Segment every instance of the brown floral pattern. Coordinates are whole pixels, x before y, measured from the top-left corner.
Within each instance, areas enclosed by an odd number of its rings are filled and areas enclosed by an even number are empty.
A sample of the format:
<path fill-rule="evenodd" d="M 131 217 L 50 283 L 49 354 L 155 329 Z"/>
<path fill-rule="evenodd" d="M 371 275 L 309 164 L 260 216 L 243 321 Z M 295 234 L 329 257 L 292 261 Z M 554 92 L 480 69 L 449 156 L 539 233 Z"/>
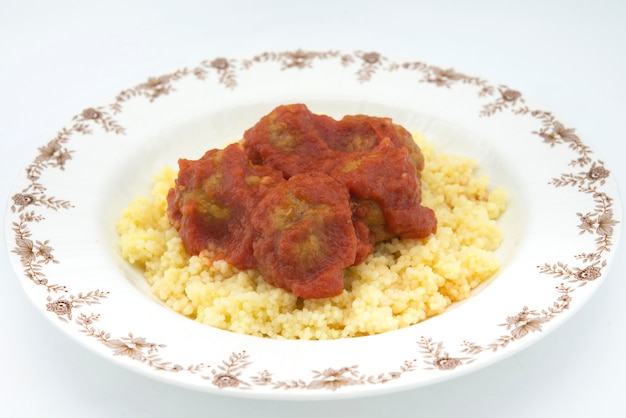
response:
<path fill-rule="evenodd" d="M 212 376 L 201 376 L 205 379 L 210 380 L 212 384 L 221 389 L 226 388 L 235 388 L 239 387 L 244 388 L 248 388 L 252 386 L 241 377 L 244 369 L 250 365 L 248 354 L 244 351 L 240 353 L 232 353 L 228 360 L 223 362 L 215 368 L 211 370 Z"/>
<path fill-rule="evenodd" d="M 137 97 L 143 97 L 147 99 L 151 102 L 162 96 L 167 95 L 174 90 L 174 82 L 186 77 L 190 73 L 188 69 L 183 69 L 173 73 L 155 77 L 150 77 L 144 82 L 132 88 L 121 91 L 117 96 L 115 102 L 109 105 L 115 115 L 121 112 L 125 102 Z"/>
<path fill-rule="evenodd" d="M 166 347 L 167 345 L 150 342 L 145 337 L 138 337 L 131 333 L 124 337 L 114 338 L 106 331 L 95 328 L 94 324 L 100 319 L 100 315 L 92 313 L 90 314 L 80 313 L 75 320 L 75 324 L 79 325 L 79 331 L 88 336 L 99 340 L 102 344 L 110 349 L 113 356 L 118 356 L 127 357 L 133 360 L 143 363 L 156 370 L 174 372 L 186 371 L 195 374 L 209 367 L 201 363 L 195 364 L 191 364 L 185 367 L 162 359 L 159 354 L 159 350 Z"/>
<path fill-rule="evenodd" d="M 607 261 L 605 260 L 602 261 L 598 260 L 593 263 L 585 265 L 581 267 L 577 266 L 572 268 L 567 264 L 560 262 L 551 265 L 547 263 L 539 267 L 540 271 L 565 280 L 570 283 L 575 283 L 581 286 L 583 286 L 590 282 L 594 281 L 600 277 L 602 273 L 602 269 L 606 267 Z"/>
<path fill-rule="evenodd" d="M 242 65 L 242 69 L 248 69 L 260 63 L 273 62 L 277 62 L 281 64 L 281 69 L 286 70 L 295 68 L 300 69 L 313 68 L 313 63 L 317 60 L 328 60 L 334 58 L 339 58 L 345 66 L 354 59 L 351 55 L 346 55 L 336 51 L 327 51 L 323 52 L 315 51 L 305 51 L 300 49 L 295 51 L 273 52 L 267 52 L 257 55 L 250 59 L 243 60 Z"/>
<path fill-rule="evenodd" d="M 610 171 L 604 167 L 603 161 L 593 161 L 591 166 L 587 169 L 576 174 L 570 173 L 564 173 L 558 178 L 553 178 L 550 183 L 558 187 L 570 186 L 571 187 L 579 187 L 582 191 L 586 185 L 588 193 L 596 190 L 590 187 L 596 185 L 594 184 L 604 185 L 606 180 L 610 175 Z"/>
<path fill-rule="evenodd" d="M 421 349 L 420 353 L 424 354 L 424 363 L 428 365 L 427 369 L 452 370 L 461 365 L 473 361 L 470 357 L 451 357 L 448 352 L 443 352 L 444 346 L 443 342 L 434 343 L 431 338 L 422 337 L 418 344 Z"/>
<path fill-rule="evenodd" d="M 91 291 L 84 294 L 81 292 L 74 296 L 75 295 L 64 296 L 53 301 L 50 295 L 47 299 L 49 303 L 46 303 L 47 311 L 54 312 L 60 320 L 65 321 L 72 319 L 72 310 L 80 307 L 84 305 L 90 305 L 99 304 L 102 299 L 106 298 L 109 292 L 105 292 L 99 290 Z"/>
<path fill-rule="evenodd" d="M 485 80 L 480 78 L 466 75 L 457 71 L 452 68 L 443 68 L 425 63 L 420 61 L 411 61 L 413 62 L 392 63 L 387 67 L 389 71 L 394 71 L 405 70 L 415 72 L 421 77 L 418 81 L 432 84 L 438 87 L 450 88 L 454 85 L 458 83 L 476 86 L 478 97 L 485 97 L 493 95 L 495 88 Z"/>
<path fill-rule="evenodd" d="M 108 112 L 101 107 L 97 108 L 87 108 L 73 118 L 75 123 L 73 129 L 77 132 L 84 134 L 93 134 L 92 126 L 95 124 L 98 125 L 106 132 L 112 132 L 117 134 L 121 134 L 125 133 L 125 129 L 117 123 L 117 121 L 110 116 Z"/>
<path fill-rule="evenodd" d="M 483 116 L 491 116 L 506 109 L 516 109 L 516 106 L 522 105 L 524 104 L 524 100 L 520 92 L 509 88 L 505 86 L 500 86 L 498 89 L 499 96 L 492 102 L 484 105 L 480 115 Z M 526 113 L 527 109 L 528 108 L 522 107 L 514 111 L 517 113 Z"/>
<path fill-rule="evenodd" d="M 382 68 L 384 64 L 387 60 L 387 58 L 376 52 L 364 52 L 356 51 L 356 56 L 361 60 L 361 66 L 357 73 L 358 80 L 362 83 L 370 80 L 373 75 L 380 69 Z"/>
<path fill-rule="evenodd" d="M 497 338 L 492 342 L 485 345 L 480 345 L 473 342 L 463 341 L 461 352 L 474 357 L 483 352 L 488 351 L 494 352 L 506 347 L 511 343 L 529 335 L 529 334 L 542 331 L 542 326 L 569 308 L 572 300 L 571 294 L 574 290 L 570 287 L 567 287 L 562 284 L 556 287 L 558 296 L 551 306 L 540 311 L 532 310 L 524 306 L 520 312 L 515 315 L 507 317 L 504 323 L 498 324 L 510 332 Z"/>
<path fill-rule="evenodd" d="M 32 234 L 28 226 L 29 223 L 34 223 L 44 221 L 43 215 L 36 215 L 35 212 L 19 213 L 18 220 L 12 223 L 15 236 L 15 246 L 11 251 L 18 256 L 23 269 L 23 275 L 37 285 L 43 286 L 47 288 L 48 292 L 61 292 L 66 291 L 65 285 L 51 284 L 46 277 L 43 271 L 45 265 L 51 263 L 58 263 L 53 254 L 53 249 L 49 244 L 49 240 L 41 241 L 32 239 Z"/>
<path fill-rule="evenodd" d="M 358 365 L 346 366 L 338 368 L 327 368 L 321 371 L 313 370 L 312 375 L 310 380 L 299 379 L 297 380 L 274 380 L 271 373 L 265 370 L 252 377 L 251 380 L 255 385 L 262 386 L 270 386 L 274 389 L 288 390 L 299 389 L 321 389 L 333 391 L 350 386 L 370 385 L 383 384 L 400 378 L 403 374 L 417 370 L 416 359 L 405 361 L 397 370 L 377 375 L 367 375 L 360 373 Z"/>
<path fill-rule="evenodd" d="M 219 75 L 219 82 L 223 84 L 229 88 L 233 88 L 236 86 L 235 65 L 237 61 L 219 57 L 209 62 L 207 61 L 203 62 L 204 67 L 209 67 L 217 71 Z"/>
<path fill-rule="evenodd" d="M 45 298 L 42 303 L 46 311 L 109 349 L 112 356 L 125 358 L 161 372 L 185 372 L 196 375 L 220 390 L 267 388 L 274 390 L 291 390 L 296 389 L 336 391 L 357 385 L 378 385 L 397 380 L 412 372 L 449 373 L 476 361 L 484 353 L 498 351 L 519 340 L 541 332 L 548 323 L 570 308 L 575 290 L 600 280 L 608 264 L 607 253 L 611 250 L 616 227 L 619 222 L 615 216 L 613 198 L 601 189 L 612 175 L 602 161 L 593 158 L 593 152 L 579 137 L 574 129 L 558 121 L 552 113 L 528 107 L 521 92 L 504 85 L 496 86 L 481 78 L 466 75 L 451 68 L 442 68 L 417 61 L 395 62 L 375 51 L 359 51 L 347 53 L 336 51 L 298 51 L 267 52 L 242 60 L 220 57 L 203 61 L 195 67 L 182 69 L 163 75 L 150 77 L 132 88 L 121 91 L 109 105 L 86 108 L 73 117 L 70 123 L 38 149 L 38 154 L 25 170 L 25 186 L 11 196 L 12 230 L 15 238 L 12 251 L 22 268 L 21 274 L 34 285 L 45 288 Z M 572 255 L 572 260 L 545 262 L 537 266 L 539 273 L 559 280 L 554 301 L 549 307 L 540 308 L 524 306 L 516 313 L 505 317 L 497 326 L 505 330 L 488 342 L 462 341 L 457 354 L 447 351 L 444 342 L 423 336 L 417 343 L 417 358 L 401 361 L 398 369 L 375 374 L 363 373 L 359 364 L 315 369 L 308 378 L 275 377 L 272 371 L 257 367 L 251 355 L 244 351 L 234 352 L 226 359 L 213 366 L 200 362 L 182 366 L 163 357 L 160 352 L 168 350 L 166 344 L 151 342 L 148 338 L 129 332 L 123 336 L 116 336 L 96 326 L 101 316 L 92 310 L 109 298 L 109 292 L 98 290 L 71 292 L 65 284 L 53 284 L 46 269 L 63 261 L 57 258 L 53 240 L 45 237 L 34 237 L 33 226 L 46 220 L 46 211 L 72 210 L 73 206 L 70 201 L 50 195 L 45 184 L 44 174 L 49 170 L 64 170 L 76 156 L 69 143 L 76 138 L 100 132 L 116 136 L 124 135 L 126 131 L 117 118 L 130 100 L 144 100 L 150 103 L 175 93 L 177 82 L 190 77 L 203 82 L 217 76 L 216 82 L 228 90 L 237 89 L 239 75 L 260 65 L 278 65 L 281 71 L 301 71 L 313 68 L 321 61 L 335 62 L 352 73 L 358 83 L 365 84 L 373 81 L 381 72 L 407 72 L 420 83 L 427 83 L 437 88 L 450 89 L 460 84 L 473 88 L 481 103 L 477 116 L 490 118 L 504 112 L 534 119 L 539 126 L 533 133 L 551 148 L 563 146 L 573 154 L 568 169 L 546 181 L 558 191 L 572 189 L 588 197 L 592 207 L 573 213 L 572 228 L 592 238 L 593 250 Z"/>

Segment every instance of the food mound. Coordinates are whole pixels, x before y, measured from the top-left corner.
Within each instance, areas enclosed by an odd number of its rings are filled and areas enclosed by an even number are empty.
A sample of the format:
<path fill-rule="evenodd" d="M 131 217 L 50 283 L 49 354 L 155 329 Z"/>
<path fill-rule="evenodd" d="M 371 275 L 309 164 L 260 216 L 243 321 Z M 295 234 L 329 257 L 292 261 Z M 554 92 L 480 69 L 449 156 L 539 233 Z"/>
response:
<path fill-rule="evenodd" d="M 246 138 L 235 145 L 207 153 L 203 168 L 189 169 L 194 163 L 181 160 L 179 171 L 166 167 L 156 174 L 152 195 L 135 197 L 116 224 L 122 257 L 142 270 L 152 292 L 171 309 L 205 325 L 247 335 L 279 339 L 335 339 L 377 334 L 410 326 L 445 311 L 452 303 L 469 298 L 475 288 L 496 274 L 501 266 L 494 252 L 503 239 L 496 220 L 506 208 L 506 192 L 502 187 L 491 188 L 486 174 L 477 174 L 477 163 L 472 158 L 440 153 L 417 131 L 409 135 L 385 119 L 368 127 L 351 127 L 334 142 L 311 141 L 309 153 L 297 158 L 288 152 L 298 142 L 294 135 L 274 135 L 275 142 L 256 141 L 255 133 L 284 131 L 280 116 L 289 115 L 288 108 L 281 108 L 245 134 Z M 364 154 L 380 152 L 384 146 L 387 162 L 383 170 L 396 170 L 395 153 L 405 153 L 419 175 L 422 205 L 433 209 L 436 215 L 436 231 L 422 238 L 391 238 L 406 231 L 393 230 L 374 195 L 358 196 L 327 171 L 307 169 L 323 160 L 309 156 Z M 292 276 L 291 264 L 303 275 L 314 274 L 323 282 L 337 280 L 329 273 L 344 265 L 341 294 L 327 298 L 301 299 L 278 282 Z M 366 159 L 346 159 L 334 169 L 347 177 L 357 170 L 366 175 L 360 182 L 374 192 L 382 181 L 370 172 L 381 167 Z M 195 233 L 210 232 L 213 236 L 210 247 L 201 235 L 184 237 L 172 224 L 187 222 L 194 205 L 204 210 L 193 215 L 209 221 Z M 219 221 L 246 213 L 252 216 L 243 223 Z M 176 182 L 190 186 L 188 194 L 170 191 Z M 276 170 L 273 148 L 289 158 L 277 158 L 283 165 Z M 390 140 L 377 142 L 368 132 L 381 132 Z M 270 284 L 261 269 L 271 270 L 276 285 Z M 214 191 L 204 197 L 198 187 L 204 184 Z M 317 128 L 315 139 L 326 138 L 324 128 Z M 368 253 L 360 263 L 354 264 L 364 247 Z M 329 251 L 342 254 L 325 259 Z M 343 121 L 361 118 L 349 115 Z M 215 167 L 229 175 L 215 173 Z M 265 256 L 254 258 L 254 251 Z M 239 242 L 230 238 L 237 234 Z M 328 244 L 326 250 L 315 251 Z"/>
<path fill-rule="evenodd" d="M 420 239 L 436 232 L 437 222 L 433 210 L 421 205 L 421 187 L 419 177 L 424 165 L 422 153 L 409 132 L 387 118 L 358 115 L 336 120 L 328 116 L 313 114 L 304 104 L 278 106 L 245 133 L 241 141 L 220 149 L 211 150 L 198 160 L 180 159 L 178 179 L 168 194 L 168 214 L 188 253 L 226 261 L 238 269 L 257 269 L 269 284 L 288 290 L 302 299 L 334 297 L 344 291 L 344 269 L 361 263 L 373 251 L 376 244 L 393 238 Z"/>

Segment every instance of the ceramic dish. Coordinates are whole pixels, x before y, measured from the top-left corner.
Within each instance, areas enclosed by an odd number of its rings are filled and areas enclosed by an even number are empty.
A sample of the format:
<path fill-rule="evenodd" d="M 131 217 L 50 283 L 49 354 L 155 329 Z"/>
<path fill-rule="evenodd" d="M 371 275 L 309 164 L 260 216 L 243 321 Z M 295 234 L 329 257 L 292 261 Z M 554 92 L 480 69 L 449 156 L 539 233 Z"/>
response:
<path fill-rule="evenodd" d="M 374 52 L 300 51 L 268 52 L 249 57 L 217 58 L 146 80 L 80 112 L 43 143 L 13 189 L 5 226 L 11 262 L 29 298 L 57 327 L 86 348 L 132 370 L 177 385 L 213 393 L 273 399 L 328 399 L 376 394 L 419 387 L 468 373 L 507 357 L 537 341 L 566 320 L 591 297 L 606 276 L 618 238 L 622 213 L 617 188 L 609 168 L 571 126 L 512 88 L 419 61 L 395 59 Z M 205 326 L 174 313 L 152 296 L 140 272 L 129 266 L 118 253 L 115 223 L 124 207 L 137 195 L 149 194 L 153 175 L 166 164 L 174 166 L 179 157 L 198 158 L 203 152 L 237 138 L 277 104 L 304 102 L 315 112 L 336 116 L 358 113 L 390 117 L 408 129 L 421 131 L 437 150 L 474 157 L 493 183 L 509 189 L 509 207 L 499 221 L 505 239 L 497 254 L 503 269 L 465 301 L 452 306 L 443 314 L 407 328 L 373 336 L 327 341 L 272 340 L 235 334 Z"/>

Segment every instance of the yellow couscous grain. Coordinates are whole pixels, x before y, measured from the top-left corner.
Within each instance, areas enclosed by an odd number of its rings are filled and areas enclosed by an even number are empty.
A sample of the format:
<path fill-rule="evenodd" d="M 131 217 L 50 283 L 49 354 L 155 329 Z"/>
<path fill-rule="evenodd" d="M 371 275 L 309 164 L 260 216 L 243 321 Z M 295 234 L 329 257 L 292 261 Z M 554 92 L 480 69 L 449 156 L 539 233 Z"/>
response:
<path fill-rule="evenodd" d="M 435 210 L 438 221 L 437 233 L 425 239 L 415 240 L 395 239 L 379 244 L 364 262 L 345 271 L 345 289 L 340 295 L 326 299 L 299 300 L 291 293 L 267 284 L 256 270 L 240 271 L 222 260 L 213 260 L 187 254 L 177 232 L 170 224 L 166 211 L 166 196 L 177 175 L 175 170 L 166 166 L 156 177 L 151 197 L 137 197 L 123 213 L 117 225 L 121 253 L 126 260 L 142 268 L 154 294 L 172 309 L 203 324 L 234 332 L 263 337 L 293 339 L 336 339 L 381 333 L 409 326 L 441 313 L 454 302 L 468 298 L 477 286 L 494 275 L 500 267 L 494 253 L 503 239 L 496 220 L 506 208 L 506 191 L 502 188 L 490 189 L 488 177 L 476 175 L 476 162 L 471 158 L 436 153 L 432 145 L 419 134 L 413 134 L 425 157 L 426 164 L 421 176 L 423 192 L 422 204 Z"/>

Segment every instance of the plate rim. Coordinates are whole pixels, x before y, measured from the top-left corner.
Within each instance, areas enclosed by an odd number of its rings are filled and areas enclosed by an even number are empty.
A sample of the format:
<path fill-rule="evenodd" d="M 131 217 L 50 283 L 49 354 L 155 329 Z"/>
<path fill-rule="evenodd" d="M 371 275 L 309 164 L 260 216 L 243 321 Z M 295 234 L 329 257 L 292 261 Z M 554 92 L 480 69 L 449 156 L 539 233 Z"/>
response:
<path fill-rule="evenodd" d="M 608 257 L 603 251 L 598 258 L 588 258 L 588 269 L 577 269 L 558 264 L 542 266 L 544 275 L 568 278 L 576 287 L 593 283 L 592 291 L 586 293 L 583 303 L 571 305 L 571 292 L 564 289 L 556 301 L 563 302 L 552 312 L 549 307 L 546 315 L 519 311 L 508 326 L 510 340 L 499 341 L 493 349 L 502 351 L 486 361 L 477 361 L 481 367 L 470 366 L 488 346 L 467 346 L 465 354 L 448 355 L 440 341 L 424 340 L 417 343 L 424 354 L 420 368 L 424 370 L 423 364 L 442 373 L 427 382 L 417 381 L 400 384 L 402 376 L 414 370 L 412 364 L 402 364 L 398 369 L 378 375 L 359 376 L 360 370 L 347 368 L 322 370 L 305 382 L 274 381 L 269 376 L 265 382 L 262 374 L 251 384 L 238 375 L 250 362 L 246 353 L 235 353 L 221 360 L 227 365 L 224 373 L 202 374 L 203 365 L 195 369 L 172 364 L 158 357 L 159 344 L 132 335 L 113 338 L 100 338 L 99 354 L 136 372 L 167 382 L 215 393 L 238 396 L 288 399 L 332 399 L 361 396 L 414 388 L 466 374 L 503 359 L 538 341 L 558 327 L 541 327 L 566 310 L 568 319 L 591 298 L 607 275 L 621 234 L 620 228 L 613 228 L 622 222 L 621 202 L 614 178 L 600 160 L 588 159 L 586 153 L 594 151 L 578 138 L 575 129 L 566 127 L 552 113 L 530 107 L 530 100 L 516 90 L 449 69 L 445 69 L 417 61 L 403 61 L 375 52 L 303 51 L 262 52 L 249 58 L 231 58 L 219 57 L 157 77 L 152 77 L 130 89 L 122 90 L 111 104 L 87 108 L 73 117 L 69 129 L 63 127 L 53 139 L 44 144 L 26 169 L 27 188 L 19 190 L 20 179 L 13 185 L 5 222 L 5 234 L 10 261 L 30 300 L 41 310 L 46 307 L 47 318 L 73 340 L 80 340 L 64 324 L 79 322 L 87 334 L 97 320 L 89 315 L 81 316 L 81 309 L 94 306 L 106 299 L 107 294 L 98 290 L 82 294 L 53 297 L 63 290 L 50 282 L 44 272 L 58 261 L 47 241 L 30 239 L 28 226 L 43 220 L 40 209 L 49 213 L 71 209 L 71 202 L 48 197 L 36 184 L 40 175 L 48 169 L 61 170 L 73 162 L 71 151 L 66 145 L 73 135 L 91 135 L 97 130 L 114 135 L 122 135 L 125 129 L 114 117 L 130 102 L 141 99 L 156 102 L 176 91 L 177 83 L 191 76 L 201 81 L 210 76 L 217 77 L 218 86 L 234 91 L 237 87 L 239 71 L 245 71 L 257 65 L 271 65 L 283 71 L 306 70 L 330 61 L 355 71 L 353 75 L 359 83 L 369 83 L 376 75 L 397 71 L 415 71 L 427 85 L 443 89 L 462 84 L 479 90 L 479 94 L 493 100 L 485 104 L 482 116 L 487 117 L 506 112 L 516 115 L 531 115 L 541 123 L 541 127 L 535 134 L 550 146 L 579 147 L 582 153 L 581 167 L 588 167 L 588 172 L 569 173 L 553 180 L 553 187 L 591 187 L 583 193 L 591 193 L 594 186 L 612 185 L 615 191 L 612 205 L 585 225 L 581 215 L 581 231 L 587 233 L 593 228 L 601 228 L 600 216 L 608 216 L 604 226 L 611 239 Z M 209 383 L 205 385 L 190 384 L 185 380 L 174 381 L 155 372 L 170 372 L 169 377 L 181 372 L 197 374 Z M 46 289 L 44 304 L 36 304 L 30 286 L 34 284 L 38 290 Z M 24 273 L 25 260 L 30 263 L 31 273 Z M 94 351 L 92 344 L 84 344 L 80 343 Z M 263 390 L 273 384 L 275 390 Z M 248 390 L 263 387 L 260 391 Z"/>

